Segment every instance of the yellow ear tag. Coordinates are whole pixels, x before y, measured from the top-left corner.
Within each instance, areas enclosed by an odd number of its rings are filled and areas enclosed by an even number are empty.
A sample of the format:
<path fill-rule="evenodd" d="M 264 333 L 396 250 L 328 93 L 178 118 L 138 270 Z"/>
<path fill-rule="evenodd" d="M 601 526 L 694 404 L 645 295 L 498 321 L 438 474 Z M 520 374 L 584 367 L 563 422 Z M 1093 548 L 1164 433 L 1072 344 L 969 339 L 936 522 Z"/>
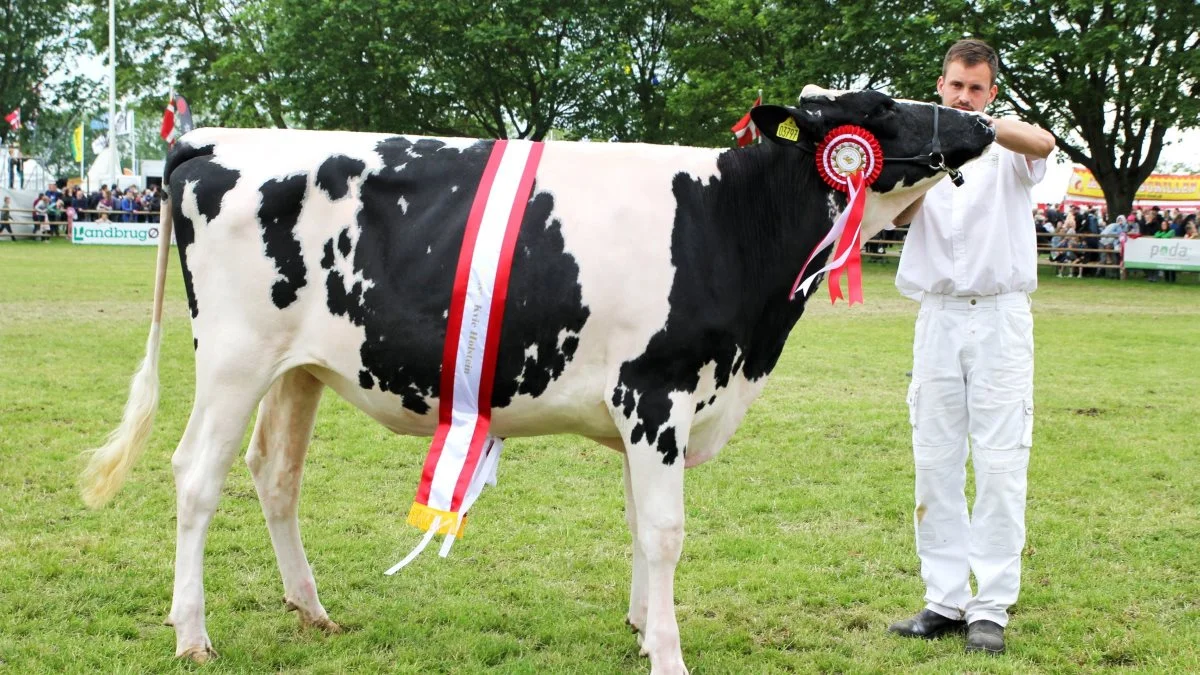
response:
<path fill-rule="evenodd" d="M 799 137 L 799 130 L 793 118 L 789 117 L 779 124 L 776 130 L 776 135 L 781 138 L 795 142 Z"/>

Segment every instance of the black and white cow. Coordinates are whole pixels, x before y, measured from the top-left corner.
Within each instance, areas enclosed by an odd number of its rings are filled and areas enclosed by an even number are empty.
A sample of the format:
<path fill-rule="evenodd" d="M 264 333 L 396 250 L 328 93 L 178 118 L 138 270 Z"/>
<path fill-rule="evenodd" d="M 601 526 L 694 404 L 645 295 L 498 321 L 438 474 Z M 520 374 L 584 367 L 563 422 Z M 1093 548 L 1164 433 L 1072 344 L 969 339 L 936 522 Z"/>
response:
<path fill-rule="evenodd" d="M 833 92 L 807 87 L 797 108 L 761 106 L 752 115 L 769 142 L 735 151 L 641 144 L 546 143 L 517 241 L 492 393 L 492 433 L 501 437 L 570 433 L 593 439 L 624 453 L 627 521 L 634 538 L 633 576 L 628 617 L 657 673 L 685 672 L 673 604 L 673 578 L 683 539 L 683 469 L 709 460 L 724 446 L 765 383 L 806 300 L 788 296 L 800 268 L 846 200 L 826 186 L 815 169 L 813 146 L 836 125 L 858 124 L 875 134 L 888 158 L 929 155 L 936 131 L 945 163 L 886 162 L 867 199 L 864 240 L 878 231 L 951 169 L 979 155 L 995 136 L 981 117 L 927 104 L 897 101 L 877 92 Z M 170 619 L 177 633 L 177 655 L 202 661 L 214 654 L 205 627 L 202 563 L 207 526 L 255 405 L 260 408 L 246 460 L 257 487 L 289 602 L 306 622 L 337 631 L 321 604 L 300 540 L 297 513 L 301 472 L 322 390 L 328 387 L 396 433 L 429 436 L 437 425 L 440 368 L 454 273 L 469 208 L 493 141 L 286 130 L 199 129 L 184 136 L 167 158 L 168 205 L 163 206 L 163 243 L 175 232 L 192 320 L 196 360 L 195 404 L 173 459 L 178 509 L 176 575 Z M 153 319 L 145 360 L 134 380 L 123 423 L 92 458 L 84 480 L 87 503 L 99 505 L 116 493 L 149 435 L 158 395 L 157 365 L 163 288 L 169 245 L 159 248 Z M 773 131 L 789 117 L 801 131 L 796 141 L 779 138 Z"/>

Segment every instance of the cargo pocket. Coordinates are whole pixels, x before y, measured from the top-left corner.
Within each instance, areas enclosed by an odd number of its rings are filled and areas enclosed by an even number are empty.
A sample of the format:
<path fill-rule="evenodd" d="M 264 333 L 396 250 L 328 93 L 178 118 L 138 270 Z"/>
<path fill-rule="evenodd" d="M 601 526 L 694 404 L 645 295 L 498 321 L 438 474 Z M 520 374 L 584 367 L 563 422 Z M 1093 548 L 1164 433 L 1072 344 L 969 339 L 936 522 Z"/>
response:
<path fill-rule="evenodd" d="M 906 399 L 909 411 L 909 421 L 915 434 L 917 427 L 917 405 L 920 388 L 920 384 L 914 381 L 910 383 Z"/>
<path fill-rule="evenodd" d="M 1022 422 L 1023 426 L 1021 443 L 1022 447 L 1029 448 L 1032 446 L 1033 438 L 1033 422 L 1034 418 L 1033 411 L 1033 403 L 1032 399 L 1025 399 L 1023 402 L 1023 411 Z"/>

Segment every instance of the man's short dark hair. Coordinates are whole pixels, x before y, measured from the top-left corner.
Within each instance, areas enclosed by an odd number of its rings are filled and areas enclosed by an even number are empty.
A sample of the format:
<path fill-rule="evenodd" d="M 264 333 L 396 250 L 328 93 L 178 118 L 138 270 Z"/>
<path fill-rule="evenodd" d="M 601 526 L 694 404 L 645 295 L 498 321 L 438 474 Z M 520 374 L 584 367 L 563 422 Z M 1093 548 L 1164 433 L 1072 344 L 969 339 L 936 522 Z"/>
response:
<path fill-rule="evenodd" d="M 991 84 L 995 84 L 998 70 L 998 56 L 995 50 L 984 41 L 972 38 L 960 40 L 950 47 L 945 56 L 943 64 L 943 77 L 952 61 L 961 61 L 968 67 L 983 63 L 987 63 L 991 76 Z"/>

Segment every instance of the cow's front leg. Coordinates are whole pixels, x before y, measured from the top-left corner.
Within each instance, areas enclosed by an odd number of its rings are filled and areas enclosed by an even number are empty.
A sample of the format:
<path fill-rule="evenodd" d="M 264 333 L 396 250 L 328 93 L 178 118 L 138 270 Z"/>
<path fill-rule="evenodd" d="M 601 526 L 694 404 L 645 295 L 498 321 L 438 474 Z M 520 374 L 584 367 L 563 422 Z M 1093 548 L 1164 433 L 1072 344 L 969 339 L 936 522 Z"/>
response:
<path fill-rule="evenodd" d="M 625 454 L 623 463 L 624 471 L 626 521 L 631 534 L 632 544 L 632 578 L 630 590 L 629 610 L 626 619 L 627 624 L 635 631 L 639 633 L 639 643 L 643 640 L 642 632 L 646 626 L 648 603 L 646 580 L 646 559 L 638 536 L 637 517 L 629 458 Z"/>
<path fill-rule="evenodd" d="M 684 535 L 683 480 L 684 463 L 682 450 L 686 441 L 686 426 L 660 428 L 652 440 L 643 426 L 642 433 L 632 432 L 627 441 L 626 454 L 636 516 L 637 543 L 644 558 L 646 614 L 645 624 L 641 628 L 642 652 L 650 657 L 652 674 L 671 675 L 687 672 L 682 656 L 679 632 L 674 609 L 673 584 L 675 568 L 680 557 Z M 637 603 L 637 578 L 635 557 L 634 587 L 630 599 Z"/>

